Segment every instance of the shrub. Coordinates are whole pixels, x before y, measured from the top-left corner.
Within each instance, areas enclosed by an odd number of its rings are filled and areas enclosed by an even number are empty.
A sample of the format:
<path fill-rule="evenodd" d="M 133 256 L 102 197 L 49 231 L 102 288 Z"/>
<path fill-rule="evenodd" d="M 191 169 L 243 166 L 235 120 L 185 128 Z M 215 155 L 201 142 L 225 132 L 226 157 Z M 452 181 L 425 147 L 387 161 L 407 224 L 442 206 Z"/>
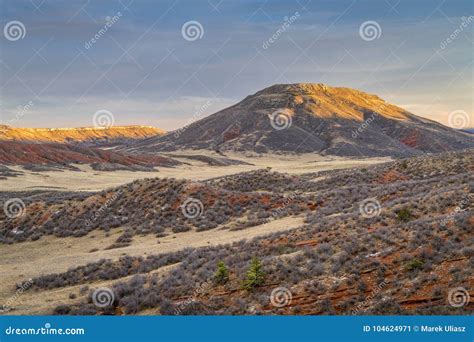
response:
<path fill-rule="evenodd" d="M 415 269 L 420 269 L 423 267 L 424 263 L 424 262 L 416 258 L 411 260 L 405 264 L 405 269 L 408 271 L 417 270 Z"/>
<path fill-rule="evenodd" d="M 227 282 L 229 278 L 229 271 L 223 261 L 219 261 L 217 265 L 217 270 L 214 277 L 216 282 L 219 284 L 223 284 Z"/>
<path fill-rule="evenodd" d="M 260 260 L 256 257 L 254 257 L 251 262 L 248 270 L 243 284 L 243 288 L 247 290 L 250 290 L 255 287 L 263 284 L 265 276 L 263 269 L 262 271 L 263 266 Z"/>
<path fill-rule="evenodd" d="M 53 314 L 58 315 L 66 315 L 70 313 L 71 309 L 66 305 L 59 305 L 53 310 Z"/>
<path fill-rule="evenodd" d="M 397 212 L 397 216 L 400 221 L 404 222 L 408 222 L 411 218 L 412 216 L 408 208 L 403 208 Z"/>

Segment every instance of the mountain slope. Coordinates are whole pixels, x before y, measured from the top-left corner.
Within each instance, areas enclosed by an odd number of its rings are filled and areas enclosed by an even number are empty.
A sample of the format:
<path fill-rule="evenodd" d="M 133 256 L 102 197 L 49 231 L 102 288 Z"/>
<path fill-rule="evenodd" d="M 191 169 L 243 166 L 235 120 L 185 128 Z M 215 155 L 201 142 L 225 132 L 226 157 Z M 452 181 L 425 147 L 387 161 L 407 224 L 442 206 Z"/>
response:
<path fill-rule="evenodd" d="M 440 152 L 474 147 L 474 139 L 469 135 L 412 114 L 401 108 L 387 103 L 378 97 L 354 89 L 331 87 L 321 84 L 303 84 L 274 85 L 247 97 L 239 103 L 196 122 L 186 127 L 159 137 L 148 138 L 134 144 L 129 150 L 151 152 L 184 149 L 207 149 L 267 152 L 315 152 L 326 154 L 349 156 L 408 156 L 420 154 L 424 152 Z"/>
<path fill-rule="evenodd" d="M 121 143 L 129 141 L 137 140 L 153 136 L 166 134 L 163 130 L 150 126 L 113 126 L 109 128 L 95 127 L 65 128 L 17 128 L 4 125 L 0 125 L 0 140 L 11 141 L 17 141 L 49 143 L 66 143 L 70 142 L 79 143 L 97 144 L 112 143 Z"/>

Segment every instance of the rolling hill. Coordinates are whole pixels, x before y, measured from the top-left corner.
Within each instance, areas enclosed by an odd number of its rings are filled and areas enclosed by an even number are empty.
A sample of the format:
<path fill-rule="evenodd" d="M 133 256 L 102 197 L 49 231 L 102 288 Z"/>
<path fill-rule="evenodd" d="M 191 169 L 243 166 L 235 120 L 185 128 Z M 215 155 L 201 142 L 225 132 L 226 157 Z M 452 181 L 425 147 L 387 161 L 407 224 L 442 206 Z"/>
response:
<path fill-rule="evenodd" d="M 362 168 L 316 172 L 296 176 L 263 169 L 196 182 L 167 178 L 144 179 L 98 193 L 63 193 L 41 192 L 17 193 L 17 209 L 0 213 L 0 244 L 4 256 L 0 262 L 4 276 L 0 285 L 0 296 L 11 297 L 19 287 L 29 286 L 22 295 L 21 304 L 12 308 L 11 313 L 62 314 L 88 315 L 99 314 L 233 315 L 264 314 L 328 314 L 361 315 L 400 314 L 449 315 L 472 314 L 474 303 L 472 299 L 473 238 L 472 173 L 474 154 L 473 150 L 420 156 Z M 257 258 L 262 264 L 262 281 L 244 289 L 248 266 Z M 111 301 L 105 306 L 94 305 L 94 293 L 105 286 L 111 295 Z M 462 305 L 448 305 L 453 289 L 462 289 L 466 299 Z M 215 274 L 219 261 L 228 267 L 228 278 L 220 281 Z M 274 289 L 279 289 L 288 299 L 275 304 Z M 44 260 L 45 250 L 58 255 L 53 264 Z M 0 194 L 4 198 L 10 198 L 12 194 Z M 287 226 L 287 222 L 300 223 Z"/>

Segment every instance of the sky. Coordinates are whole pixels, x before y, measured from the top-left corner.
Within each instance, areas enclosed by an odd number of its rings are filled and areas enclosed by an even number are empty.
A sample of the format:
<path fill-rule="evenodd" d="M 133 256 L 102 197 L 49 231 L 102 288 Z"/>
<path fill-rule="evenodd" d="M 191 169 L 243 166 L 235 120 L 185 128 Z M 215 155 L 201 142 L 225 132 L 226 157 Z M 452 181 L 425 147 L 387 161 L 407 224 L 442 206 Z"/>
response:
<path fill-rule="evenodd" d="M 114 125 L 150 125 L 169 130 L 175 129 L 236 103 L 245 97 L 273 84 L 284 83 L 310 82 L 349 87 L 375 94 L 418 115 L 449 125 L 450 113 L 463 113 L 464 126 L 473 126 L 473 71 L 474 13 L 472 0 L 444 0 L 297 0 L 253 1 L 247 0 L 161 1 L 139 0 L 101 1 L 47 0 L 0 0 L 0 123 L 18 127 L 75 127 L 96 125 L 97 113 L 108 113 Z"/>

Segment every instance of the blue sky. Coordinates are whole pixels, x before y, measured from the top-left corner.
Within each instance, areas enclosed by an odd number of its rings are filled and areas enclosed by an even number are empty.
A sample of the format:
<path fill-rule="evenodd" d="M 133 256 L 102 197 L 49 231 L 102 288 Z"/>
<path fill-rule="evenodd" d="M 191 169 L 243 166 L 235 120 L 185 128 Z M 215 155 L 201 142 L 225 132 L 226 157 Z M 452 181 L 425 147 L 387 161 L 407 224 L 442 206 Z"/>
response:
<path fill-rule="evenodd" d="M 468 113 L 472 125 L 474 19 L 447 44 L 446 40 L 474 13 L 472 1 L 415 0 L 252 1 L 208 0 L 200 1 L 155 1 L 141 0 L 97 1 L 1 0 L 0 5 L 0 22 L 3 34 L 0 38 L 0 69 L 1 123 L 22 127 L 63 127 L 92 126 L 94 112 L 107 110 L 114 114 L 115 125 L 137 124 L 158 126 L 170 130 L 181 127 L 194 117 L 207 115 L 237 102 L 246 96 L 275 83 L 312 82 L 351 87 L 376 94 L 415 113 L 447 124 L 449 112 L 462 111 Z M 202 37 L 195 40 L 186 40 L 182 33 L 183 24 L 196 20 L 202 27 Z M 26 30 L 22 39 L 8 40 L 3 28 L 12 21 L 20 21 Z M 360 26 L 367 21 L 375 21 L 380 28 L 375 39 L 364 40 L 359 33 Z M 297 18 L 265 48 L 263 46 L 292 15 Z M 102 30 L 108 21 L 110 26 L 88 49 L 84 45 Z"/>

